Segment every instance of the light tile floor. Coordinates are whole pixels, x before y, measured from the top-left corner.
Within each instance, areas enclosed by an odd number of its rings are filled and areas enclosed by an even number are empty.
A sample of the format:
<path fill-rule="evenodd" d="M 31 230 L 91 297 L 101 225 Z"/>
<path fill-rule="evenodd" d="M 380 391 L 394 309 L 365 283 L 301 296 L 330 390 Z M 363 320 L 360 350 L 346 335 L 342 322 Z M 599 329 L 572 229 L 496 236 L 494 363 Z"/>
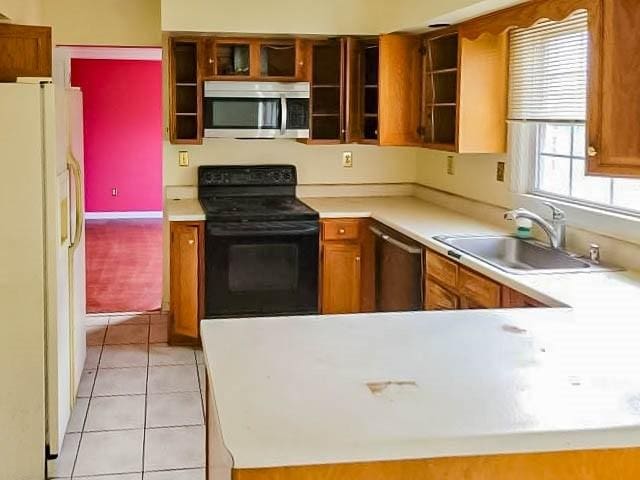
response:
<path fill-rule="evenodd" d="M 204 412 L 204 371 L 202 351 L 186 347 L 171 347 L 166 344 L 167 318 L 163 314 L 133 315 L 93 316 L 87 317 L 87 357 L 76 404 L 55 470 L 50 478 L 72 480 L 204 480 L 205 453 Z"/>

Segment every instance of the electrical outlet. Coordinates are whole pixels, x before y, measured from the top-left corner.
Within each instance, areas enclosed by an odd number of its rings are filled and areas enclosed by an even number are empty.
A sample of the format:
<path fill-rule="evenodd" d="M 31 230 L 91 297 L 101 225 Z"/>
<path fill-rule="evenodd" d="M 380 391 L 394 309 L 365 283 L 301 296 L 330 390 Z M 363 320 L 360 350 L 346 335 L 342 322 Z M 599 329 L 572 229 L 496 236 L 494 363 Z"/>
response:
<path fill-rule="evenodd" d="M 115 186 L 113 189 L 112 187 L 111 193 L 113 197 L 119 196 L 118 195 L 118 190 Z"/>
<path fill-rule="evenodd" d="M 496 180 L 499 182 L 504 182 L 505 180 L 505 162 L 497 162 Z"/>
<path fill-rule="evenodd" d="M 353 166 L 353 157 L 352 152 L 343 152 L 342 157 L 342 164 L 344 168 L 352 168 Z"/>
<path fill-rule="evenodd" d="M 181 167 L 185 167 L 189 166 L 189 155 L 187 151 L 179 151 L 179 166 Z"/>
<path fill-rule="evenodd" d="M 454 156 L 450 156 L 452 155 L 448 156 L 447 157 L 447 174 L 450 175 L 454 175 L 455 173 L 455 169 Z"/>

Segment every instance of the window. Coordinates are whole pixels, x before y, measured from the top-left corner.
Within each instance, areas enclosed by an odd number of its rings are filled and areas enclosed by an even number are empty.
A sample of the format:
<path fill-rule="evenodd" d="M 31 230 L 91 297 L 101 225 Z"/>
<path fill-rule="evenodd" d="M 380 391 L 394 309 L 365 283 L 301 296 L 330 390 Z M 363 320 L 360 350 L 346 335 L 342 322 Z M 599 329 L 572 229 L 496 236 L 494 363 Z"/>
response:
<path fill-rule="evenodd" d="M 562 22 L 543 21 L 530 28 L 516 29 L 511 32 L 509 108 L 509 118 L 515 128 L 525 124 L 534 130 L 534 135 L 521 135 L 522 141 L 536 143 L 528 149 L 533 155 L 529 191 L 539 195 L 556 197 L 602 208 L 640 214 L 640 180 L 587 176 L 585 148 L 587 142 L 585 125 L 588 48 L 588 20 L 586 11 L 578 11 Z"/>

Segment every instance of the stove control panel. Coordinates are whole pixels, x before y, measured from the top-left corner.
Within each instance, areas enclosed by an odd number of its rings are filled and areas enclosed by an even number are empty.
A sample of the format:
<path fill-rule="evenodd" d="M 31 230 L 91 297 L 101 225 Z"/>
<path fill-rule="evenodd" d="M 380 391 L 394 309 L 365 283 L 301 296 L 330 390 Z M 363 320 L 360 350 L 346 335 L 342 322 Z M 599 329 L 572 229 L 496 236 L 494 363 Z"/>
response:
<path fill-rule="evenodd" d="M 261 165 L 257 166 L 201 166 L 198 171 L 199 183 L 200 187 L 217 186 L 295 186 L 297 183 L 296 167 L 292 165 Z"/>

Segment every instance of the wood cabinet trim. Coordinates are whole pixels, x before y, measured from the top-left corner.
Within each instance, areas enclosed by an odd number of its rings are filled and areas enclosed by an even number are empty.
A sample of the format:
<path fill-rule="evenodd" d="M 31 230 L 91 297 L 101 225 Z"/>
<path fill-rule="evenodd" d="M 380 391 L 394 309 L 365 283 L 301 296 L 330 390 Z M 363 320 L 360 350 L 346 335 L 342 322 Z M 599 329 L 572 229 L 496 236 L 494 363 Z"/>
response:
<path fill-rule="evenodd" d="M 473 40 L 484 34 L 498 35 L 507 31 L 512 28 L 528 28 L 543 18 L 555 21 L 563 20 L 576 11 L 585 8 L 590 9 L 601 0 L 531 0 L 523 4 L 504 9 L 464 22 L 459 25 L 460 36 Z"/>
<path fill-rule="evenodd" d="M 446 479 L 489 480 L 538 480 L 542 479 L 569 480 L 579 479 L 586 480 L 633 480 L 640 477 L 640 448 L 621 448 L 617 449 L 583 450 L 552 452 L 448 457 L 444 458 L 316 465 L 293 467 L 277 467 L 258 469 L 232 469 L 232 480 L 335 480 L 339 479 L 362 480 L 423 480 Z"/>

